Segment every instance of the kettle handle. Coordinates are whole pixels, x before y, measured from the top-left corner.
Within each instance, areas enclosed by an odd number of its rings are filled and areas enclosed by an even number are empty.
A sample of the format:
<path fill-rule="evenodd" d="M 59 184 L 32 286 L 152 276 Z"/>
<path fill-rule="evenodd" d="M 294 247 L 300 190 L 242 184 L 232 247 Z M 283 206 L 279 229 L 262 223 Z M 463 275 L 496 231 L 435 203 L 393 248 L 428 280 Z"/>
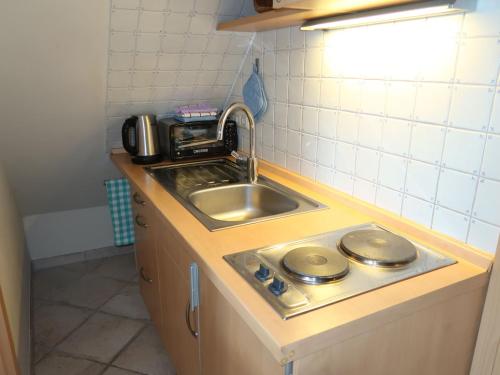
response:
<path fill-rule="evenodd" d="M 136 123 L 138 118 L 135 116 L 133 116 L 127 119 L 126 119 L 122 127 L 122 140 L 123 146 L 128 153 L 132 155 L 136 155 L 138 151 L 137 148 L 137 144 L 133 145 L 130 143 L 130 139 L 129 135 L 130 131 L 130 128 L 134 128 L 136 132 Z"/>

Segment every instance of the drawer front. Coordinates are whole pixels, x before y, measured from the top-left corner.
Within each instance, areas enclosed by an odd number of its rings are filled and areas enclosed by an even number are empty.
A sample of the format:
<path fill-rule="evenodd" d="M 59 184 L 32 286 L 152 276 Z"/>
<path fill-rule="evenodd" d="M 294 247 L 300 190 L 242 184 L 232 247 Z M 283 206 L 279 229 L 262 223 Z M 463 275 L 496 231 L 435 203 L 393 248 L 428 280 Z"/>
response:
<path fill-rule="evenodd" d="M 140 193 L 136 193 L 136 199 L 134 199 L 134 190 L 132 190 L 132 204 L 135 238 L 136 262 L 137 271 L 139 275 L 139 284 L 142 296 L 153 321 L 159 329 L 161 326 L 161 308 L 159 298 L 159 282 L 157 262 L 157 242 L 156 235 L 158 224 L 156 218 L 154 209 L 148 200 L 143 199 Z"/>

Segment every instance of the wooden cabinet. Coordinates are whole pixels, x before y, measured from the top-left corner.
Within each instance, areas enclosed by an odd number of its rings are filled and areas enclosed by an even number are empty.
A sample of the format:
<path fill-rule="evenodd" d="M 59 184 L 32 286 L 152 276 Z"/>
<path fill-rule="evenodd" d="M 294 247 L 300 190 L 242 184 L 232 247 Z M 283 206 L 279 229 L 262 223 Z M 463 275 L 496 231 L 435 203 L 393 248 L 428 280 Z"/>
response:
<path fill-rule="evenodd" d="M 134 209 L 134 213 L 138 219 L 136 223 L 137 243 L 137 263 L 143 274 L 141 278 L 141 292 L 148 307 L 155 317 L 154 321 L 161 334 L 162 341 L 179 375 L 224 375 L 283 374 L 283 369 L 262 344 L 257 337 L 202 271 L 198 269 L 199 306 L 191 310 L 192 298 L 191 294 L 192 286 L 191 268 L 195 262 L 191 256 L 189 247 L 170 224 L 147 208 L 147 203 Z M 157 253 L 157 258 L 149 255 Z"/>
<path fill-rule="evenodd" d="M 194 312 L 190 310 L 191 296 L 191 266 L 194 262 L 190 255 L 190 250 L 181 237 L 168 223 L 163 222 L 158 238 L 160 285 L 163 318 L 162 339 L 179 375 L 192 375 L 196 374 L 211 375 L 249 375 L 260 374 L 277 375 L 283 373 L 283 369 L 262 344 L 257 337 L 201 270 L 198 270 L 199 306 Z"/>
<path fill-rule="evenodd" d="M 139 275 L 139 283 L 142 296 L 154 323 L 159 331 L 166 349 L 175 366 L 178 375 L 195 375 L 200 373 L 199 346 L 197 335 L 198 309 L 190 310 L 190 266 L 192 261 L 184 244 L 170 225 L 163 220 L 149 201 L 142 196 L 137 190 L 133 189 L 132 194 L 132 201 L 135 236 L 136 262 Z"/>
<path fill-rule="evenodd" d="M 139 284 L 142 296 L 154 323 L 161 328 L 162 322 L 161 309 L 159 291 L 159 285 L 156 235 L 158 222 L 155 215 L 155 210 L 151 203 L 144 198 L 136 190 L 132 194 L 132 203 L 135 234 L 135 245 L 137 270 L 139 274 Z"/>
<path fill-rule="evenodd" d="M 200 287 L 200 309 L 199 313 L 200 319 L 200 347 L 202 370 L 203 375 L 254 375 L 258 374 L 273 375 L 283 375 L 283 369 L 240 316 L 206 276 L 201 271 L 199 275 Z"/>
<path fill-rule="evenodd" d="M 167 223 L 162 223 L 158 236 L 159 271 L 161 284 L 160 288 L 162 300 L 162 307 L 163 325 L 161 329 L 161 336 L 167 351 L 174 364 L 178 375 L 195 375 L 201 372 L 199 353 L 198 308 L 191 312 L 191 298 L 190 267 L 193 262 L 189 255 L 189 251 L 184 243 Z"/>
<path fill-rule="evenodd" d="M 498 317 L 500 316 L 500 263 L 498 260 L 494 262 L 490 279 L 485 303 L 482 315 L 480 327 L 475 349 L 470 375 L 496 375 L 500 374 L 500 321 Z M 496 254 L 500 254 L 500 242 L 498 242 Z"/>

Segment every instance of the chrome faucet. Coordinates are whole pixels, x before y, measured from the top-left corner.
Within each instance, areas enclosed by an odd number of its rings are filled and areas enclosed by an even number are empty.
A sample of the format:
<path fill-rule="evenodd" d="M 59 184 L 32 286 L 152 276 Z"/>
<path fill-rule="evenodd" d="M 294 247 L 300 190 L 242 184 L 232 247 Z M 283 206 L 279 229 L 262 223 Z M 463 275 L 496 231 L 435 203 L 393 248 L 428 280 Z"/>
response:
<path fill-rule="evenodd" d="M 257 168 L 257 159 L 255 155 L 255 121 L 252 113 L 249 107 L 244 104 L 245 103 L 235 102 L 228 106 L 221 115 L 219 119 L 217 130 L 217 140 L 223 140 L 224 127 L 227 119 L 229 115 L 235 111 L 240 110 L 244 112 L 248 120 L 249 125 L 250 139 L 250 154 L 247 160 L 247 167 L 248 179 L 249 183 L 253 184 L 257 182 L 258 175 Z"/>

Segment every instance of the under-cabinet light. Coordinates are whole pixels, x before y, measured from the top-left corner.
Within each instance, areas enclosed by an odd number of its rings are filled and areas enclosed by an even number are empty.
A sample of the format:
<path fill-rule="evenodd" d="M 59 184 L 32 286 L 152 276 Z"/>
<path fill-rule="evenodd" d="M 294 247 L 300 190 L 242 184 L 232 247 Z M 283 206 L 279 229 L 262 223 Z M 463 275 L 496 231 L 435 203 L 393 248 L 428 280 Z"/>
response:
<path fill-rule="evenodd" d="M 429 1 L 402 5 L 366 11 L 362 11 L 348 14 L 312 20 L 305 22 L 300 30 L 306 31 L 324 29 L 336 29 L 361 26 L 371 24 L 385 23 L 400 20 L 404 20 L 459 13 L 474 10 L 476 2 L 475 0 L 448 0 L 442 1 L 439 0 L 435 1 Z"/>

